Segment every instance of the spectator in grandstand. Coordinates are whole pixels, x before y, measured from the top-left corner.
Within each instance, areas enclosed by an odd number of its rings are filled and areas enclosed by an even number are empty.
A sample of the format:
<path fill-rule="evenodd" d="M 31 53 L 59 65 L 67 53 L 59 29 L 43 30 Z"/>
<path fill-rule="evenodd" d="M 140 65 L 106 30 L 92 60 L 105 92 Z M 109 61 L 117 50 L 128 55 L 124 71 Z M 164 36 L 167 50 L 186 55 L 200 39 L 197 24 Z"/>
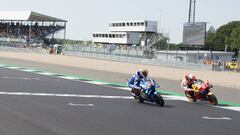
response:
<path fill-rule="evenodd" d="M 32 26 L 31 27 L 31 33 L 29 33 L 30 29 L 30 25 L 29 24 L 25 25 L 18 23 L 7 23 L 1 22 L 0 25 L 0 37 L 5 37 L 15 38 L 26 39 L 30 38 L 34 39 L 34 38 L 47 36 L 49 34 L 59 30 L 62 29 L 62 26 L 52 26 L 54 25 L 46 26 L 39 26 L 37 22 Z"/>

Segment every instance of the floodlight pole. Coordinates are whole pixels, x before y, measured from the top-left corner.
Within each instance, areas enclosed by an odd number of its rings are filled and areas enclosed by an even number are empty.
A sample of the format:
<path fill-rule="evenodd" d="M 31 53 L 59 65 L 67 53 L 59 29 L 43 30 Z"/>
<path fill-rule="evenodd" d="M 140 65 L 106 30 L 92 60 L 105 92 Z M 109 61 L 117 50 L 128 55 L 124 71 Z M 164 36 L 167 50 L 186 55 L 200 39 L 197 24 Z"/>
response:
<path fill-rule="evenodd" d="M 190 0 L 189 7 L 189 15 L 188 22 L 191 23 L 195 23 L 195 14 L 196 4 L 196 0 Z"/>

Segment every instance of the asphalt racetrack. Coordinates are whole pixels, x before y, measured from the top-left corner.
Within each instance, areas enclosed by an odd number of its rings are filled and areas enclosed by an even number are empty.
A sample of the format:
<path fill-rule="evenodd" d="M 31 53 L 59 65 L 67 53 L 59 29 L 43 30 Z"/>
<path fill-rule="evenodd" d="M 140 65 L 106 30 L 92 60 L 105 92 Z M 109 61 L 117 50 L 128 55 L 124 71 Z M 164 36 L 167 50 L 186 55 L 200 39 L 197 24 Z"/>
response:
<path fill-rule="evenodd" d="M 77 75 L 81 77 L 84 77 L 89 78 L 92 80 L 98 80 L 116 83 L 120 83 L 126 85 L 126 80 L 134 73 L 130 74 L 117 73 L 115 72 L 103 71 L 92 69 L 75 67 L 71 67 L 67 66 L 50 64 L 29 61 L 14 59 L 5 58 L 1 58 L 0 60 L 0 64 L 11 65 L 15 65 L 20 67 L 31 68 L 39 70 L 44 71 L 55 73 L 58 73 L 68 75 Z M 233 88 L 225 86 L 220 86 L 213 84 L 214 87 L 213 87 L 212 91 L 217 97 L 220 100 L 231 102 L 238 104 L 240 104 L 240 97 L 239 99 L 240 92 L 239 88 Z M 179 80 L 171 80 L 163 78 L 156 77 L 152 78 L 155 79 L 160 85 L 162 90 L 172 91 L 174 92 L 183 93 L 183 89 L 180 86 L 180 81 L 178 81 L 182 78 L 179 78 Z M 224 81 L 224 77 L 222 78 L 218 78 Z M 150 78 L 152 74 L 150 70 Z M 200 78 L 203 79 L 207 79 L 209 78 Z M 210 82 L 211 83 L 212 83 L 211 79 Z"/>
<path fill-rule="evenodd" d="M 175 100 L 165 100 L 165 107 L 159 107 L 152 103 L 145 102 L 143 105 L 131 98 L 130 92 L 110 87 L 92 84 L 84 82 L 64 79 L 48 76 L 8 69 L 0 68 L 0 134 L 7 135 L 80 135 L 127 135 L 131 134 L 136 135 L 160 135 L 158 134 L 167 135 L 171 134 L 192 135 L 214 134 L 221 135 L 238 135 L 240 131 L 239 125 L 240 121 L 239 112 L 214 107 L 201 102 L 197 103 L 192 103 Z"/>

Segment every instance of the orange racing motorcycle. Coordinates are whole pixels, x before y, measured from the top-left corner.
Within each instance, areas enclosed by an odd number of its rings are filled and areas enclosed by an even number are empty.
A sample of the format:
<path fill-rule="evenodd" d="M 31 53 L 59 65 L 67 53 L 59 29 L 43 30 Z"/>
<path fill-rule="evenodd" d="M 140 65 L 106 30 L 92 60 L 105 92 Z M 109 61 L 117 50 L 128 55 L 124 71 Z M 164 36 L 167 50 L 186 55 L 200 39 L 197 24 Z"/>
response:
<path fill-rule="evenodd" d="M 204 101 L 208 101 L 210 104 L 214 105 L 218 105 L 218 101 L 216 97 L 210 90 L 212 87 L 207 80 L 202 80 L 198 79 L 193 85 L 192 83 L 192 90 L 185 90 L 185 94 L 188 99 L 192 102 L 196 102 L 198 100 Z"/>

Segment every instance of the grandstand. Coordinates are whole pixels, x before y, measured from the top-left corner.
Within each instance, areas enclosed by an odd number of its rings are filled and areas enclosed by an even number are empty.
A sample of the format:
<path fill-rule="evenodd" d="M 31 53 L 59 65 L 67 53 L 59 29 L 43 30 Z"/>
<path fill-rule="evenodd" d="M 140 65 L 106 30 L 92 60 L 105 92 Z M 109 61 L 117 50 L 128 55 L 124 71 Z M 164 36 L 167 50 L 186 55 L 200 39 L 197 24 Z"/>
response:
<path fill-rule="evenodd" d="M 53 39 L 57 33 L 63 32 L 63 37 L 65 40 L 66 36 L 66 25 L 67 21 L 62 19 L 57 18 L 31 11 L 0 11 L 0 44 L 2 44 L 6 45 L 12 44 L 16 45 L 18 43 L 28 45 L 32 44 L 43 43 L 44 39 Z"/>

